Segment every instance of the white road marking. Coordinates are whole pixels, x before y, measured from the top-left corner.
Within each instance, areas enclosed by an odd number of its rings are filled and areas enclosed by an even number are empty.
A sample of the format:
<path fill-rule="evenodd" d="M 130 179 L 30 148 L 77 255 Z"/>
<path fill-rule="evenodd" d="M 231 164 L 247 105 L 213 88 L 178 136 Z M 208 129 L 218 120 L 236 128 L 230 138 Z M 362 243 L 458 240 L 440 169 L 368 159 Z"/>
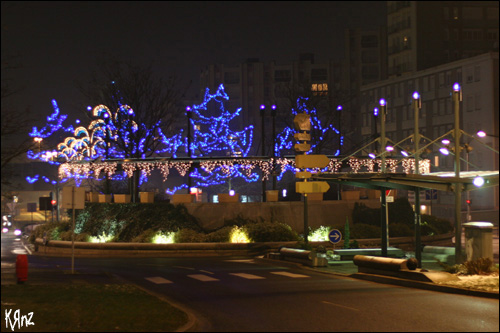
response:
<path fill-rule="evenodd" d="M 191 270 L 195 270 L 196 269 L 191 267 L 177 266 L 173 266 L 171 267 L 185 269 Z"/>
<path fill-rule="evenodd" d="M 232 275 L 247 279 L 266 279 L 263 277 L 251 274 L 243 273 L 230 273 L 230 275 Z"/>
<path fill-rule="evenodd" d="M 220 280 L 218 279 L 216 279 L 206 275 L 200 274 L 196 274 L 192 275 L 186 275 L 189 277 L 203 282 L 218 281 Z"/>
<path fill-rule="evenodd" d="M 214 273 L 209 271 L 203 270 L 198 270 L 201 272 L 209 274 L 213 274 L 212 275 L 216 273 Z"/>
<path fill-rule="evenodd" d="M 292 273 L 283 271 L 278 271 L 280 272 L 271 272 L 271 274 L 273 274 L 285 276 L 293 278 L 303 278 L 310 277 L 310 276 L 299 274 Z"/>
<path fill-rule="evenodd" d="M 233 262 L 246 263 L 250 263 L 254 264 L 255 263 L 254 259 L 235 259 L 233 260 L 224 260 L 227 262 Z"/>
<path fill-rule="evenodd" d="M 173 283 L 172 281 L 165 279 L 161 277 L 150 277 L 145 279 L 153 283 L 158 284 L 164 284 Z"/>
<path fill-rule="evenodd" d="M 335 306 L 344 308 L 355 311 L 360 311 L 359 309 L 353 308 L 338 304 L 333 303 L 326 301 L 322 301 L 323 303 Z"/>

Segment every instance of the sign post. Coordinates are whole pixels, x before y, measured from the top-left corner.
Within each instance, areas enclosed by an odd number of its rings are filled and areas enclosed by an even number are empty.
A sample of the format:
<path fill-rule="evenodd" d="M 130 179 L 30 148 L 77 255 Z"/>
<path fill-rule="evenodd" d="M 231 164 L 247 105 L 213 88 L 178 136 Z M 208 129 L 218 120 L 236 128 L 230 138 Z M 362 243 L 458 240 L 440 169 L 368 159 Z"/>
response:
<path fill-rule="evenodd" d="M 72 209 L 72 251 L 71 270 L 71 274 L 74 274 L 74 249 L 75 227 L 75 209 L 84 209 L 85 203 L 85 188 L 69 187 L 63 187 L 63 191 L 62 206 L 63 208 Z"/>

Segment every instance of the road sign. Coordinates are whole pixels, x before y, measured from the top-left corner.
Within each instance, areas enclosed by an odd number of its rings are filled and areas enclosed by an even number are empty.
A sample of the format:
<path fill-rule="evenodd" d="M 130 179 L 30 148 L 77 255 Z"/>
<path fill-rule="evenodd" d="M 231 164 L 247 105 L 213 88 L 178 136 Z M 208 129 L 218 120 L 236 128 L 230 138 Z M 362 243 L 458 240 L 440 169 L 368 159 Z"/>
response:
<path fill-rule="evenodd" d="M 307 179 L 312 177 L 312 173 L 307 171 L 304 171 L 300 172 L 296 172 L 296 178 L 303 179 Z"/>
<path fill-rule="evenodd" d="M 323 168 L 327 166 L 330 162 L 330 160 L 326 155 L 318 154 L 311 154 L 309 155 L 297 155 L 295 159 L 296 167 L 299 168 Z"/>
<path fill-rule="evenodd" d="M 310 115 L 306 113 L 300 113 L 302 114 L 297 114 L 294 118 L 294 123 L 295 129 L 303 131 L 310 131 L 311 128 Z"/>
<path fill-rule="evenodd" d="M 425 192 L 426 200 L 437 200 L 438 195 L 438 191 L 436 189 L 432 189 L 430 190 L 426 190 Z"/>
<path fill-rule="evenodd" d="M 342 235 L 340 231 L 336 229 L 333 229 L 329 232 L 328 237 L 330 242 L 334 244 L 335 244 L 341 241 L 342 237 Z"/>
<path fill-rule="evenodd" d="M 62 198 L 62 208 L 71 209 L 85 209 L 85 188 L 81 187 L 63 187 Z"/>
<path fill-rule="evenodd" d="M 294 135 L 294 139 L 300 141 L 311 141 L 311 135 L 307 133 L 303 132 L 304 133 L 295 133 Z"/>
<path fill-rule="evenodd" d="M 323 193 L 329 190 L 330 187 L 327 182 L 321 181 L 314 181 L 312 182 L 296 182 L 296 192 L 299 193 Z"/>
<path fill-rule="evenodd" d="M 310 144 L 302 143 L 298 143 L 294 145 L 294 147 L 295 151 L 302 152 L 306 152 L 310 150 L 311 149 L 311 145 Z"/>
<path fill-rule="evenodd" d="M 35 203 L 27 203 L 27 212 L 36 212 L 37 210 L 37 204 Z"/>

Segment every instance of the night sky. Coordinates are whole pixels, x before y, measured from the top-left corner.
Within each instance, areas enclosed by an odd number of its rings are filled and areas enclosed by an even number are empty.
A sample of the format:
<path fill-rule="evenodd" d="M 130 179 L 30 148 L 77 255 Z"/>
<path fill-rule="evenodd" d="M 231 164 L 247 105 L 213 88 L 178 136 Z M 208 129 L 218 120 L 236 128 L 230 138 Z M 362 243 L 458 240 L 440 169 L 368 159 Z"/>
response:
<path fill-rule="evenodd" d="M 45 116 L 52 113 L 51 99 L 57 100 L 62 113 L 74 113 L 78 101 L 82 102 L 82 98 L 75 84 L 76 80 L 84 82 L 90 71 L 96 70 L 98 61 L 115 58 L 135 64 L 146 65 L 151 64 L 158 73 L 164 75 L 175 73 L 184 82 L 193 81 L 189 97 L 193 98 L 199 89 L 199 74 L 207 65 L 216 63 L 237 64 L 249 58 L 258 58 L 262 61 L 274 60 L 278 63 L 287 63 L 298 58 L 300 52 L 315 52 L 317 62 L 343 58 L 345 28 L 375 28 L 386 23 L 386 2 L 327 2 L 323 1 L 285 2 L 241 2 L 149 2 L 145 1 L 135 2 L 2 2 L 2 81 L 13 79 L 14 84 L 24 89 L 14 97 L 20 108 L 30 107 L 34 112 Z"/>

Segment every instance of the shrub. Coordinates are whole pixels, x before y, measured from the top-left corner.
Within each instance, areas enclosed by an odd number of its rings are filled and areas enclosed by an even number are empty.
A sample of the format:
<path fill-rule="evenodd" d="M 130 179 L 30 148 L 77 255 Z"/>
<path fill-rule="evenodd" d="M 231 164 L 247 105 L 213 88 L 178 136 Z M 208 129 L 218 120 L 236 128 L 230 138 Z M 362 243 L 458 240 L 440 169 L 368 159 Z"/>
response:
<path fill-rule="evenodd" d="M 489 274 L 495 270 L 496 270 L 493 261 L 489 258 L 477 258 L 479 259 L 464 262 L 464 264 L 467 274 L 472 275 L 484 275 Z"/>
<path fill-rule="evenodd" d="M 450 232 L 453 231 L 453 226 L 449 220 L 444 219 L 440 218 L 430 215 L 423 214 L 421 217 L 422 226 L 425 223 L 434 234 L 445 234 Z"/>
<path fill-rule="evenodd" d="M 230 233 L 232 229 L 232 227 L 230 226 L 226 226 L 221 228 L 206 235 L 205 236 L 205 242 L 229 242 L 230 237 Z"/>
<path fill-rule="evenodd" d="M 410 226 L 414 226 L 414 212 L 412 207 L 407 198 L 397 198 L 394 202 L 389 204 L 388 212 L 389 218 L 390 223 L 400 224 L 404 224 Z"/>
<path fill-rule="evenodd" d="M 311 241 L 319 242 L 324 241 L 329 241 L 328 235 L 332 227 L 328 226 L 321 226 L 316 229 L 310 231 L 308 236 L 308 240 Z"/>
<path fill-rule="evenodd" d="M 60 236 L 61 232 L 63 232 L 71 230 L 71 226 L 69 222 L 49 222 L 51 223 L 46 223 L 34 229 L 29 238 L 30 243 L 34 243 L 37 238 L 43 238 L 45 234 L 48 240 L 60 240 Z"/>
<path fill-rule="evenodd" d="M 175 243 L 195 243 L 204 242 L 205 235 L 195 230 L 189 229 L 183 228 L 185 229 L 181 229 L 175 233 L 174 240 Z"/>
<path fill-rule="evenodd" d="M 381 227 L 372 225 L 364 224 L 358 223 L 360 224 L 355 224 L 351 227 L 350 232 L 351 238 L 356 239 L 360 239 L 379 238 L 381 237 L 381 233 L 380 228 Z"/>
<path fill-rule="evenodd" d="M 376 226 L 380 225 L 380 209 L 375 209 L 369 208 L 362 203 L 355 202 L 353 212 L 352 211 L 353 224 L 365 224 L 369 225 Z"/>
<path fill-rule="evenodd" d="M 390 224 L 389 227 L 389 236 L 392 237 L 402 237 L 411 236 L 413 235 L 413 231 L 412 229 L 409 225 L 400 223 L 396 223 L 394 224 Z"/>
<path fill-rule="evenodd" d="M 156 232 L 152 229 L 148 229 L 144 231 L 139 235 L 137 236 L 132 239 L 132 242 L 137 243 L 151 243 L 154 236 Z"/>
<path fill-rule="evenodd" d="M 248 236 L 252 242 L 261 242 L 284 241 L 295 241 L 299 240 L 297 233 L 292 230 L 290 226 L 282 223 L 276 222 L 258 222 L 254 223 L 248 224 L 243 227 L 248 235 Z"/>

